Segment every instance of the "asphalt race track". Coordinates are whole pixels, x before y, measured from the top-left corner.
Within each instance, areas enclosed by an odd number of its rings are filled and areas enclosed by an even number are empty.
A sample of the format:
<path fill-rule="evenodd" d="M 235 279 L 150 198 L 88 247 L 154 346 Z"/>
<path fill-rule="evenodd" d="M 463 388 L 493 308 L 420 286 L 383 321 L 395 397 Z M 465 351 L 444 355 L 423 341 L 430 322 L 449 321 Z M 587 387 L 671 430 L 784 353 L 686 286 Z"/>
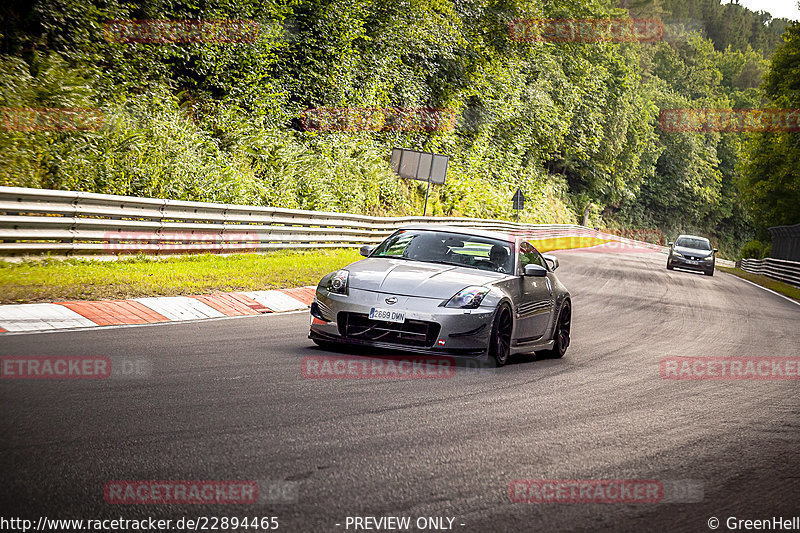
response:
<path fill-rule="evenodd" d="M 800 380 L 670 380 L 660 377 L 659 360 L 674 356 L 800 356 L 800 306 L 720 271 L 713 277 L 665 268 L 665 255 L 564 252 L 558 274 L 572 293 L 574 308 L 572 342 L 564 360 L 517 358 L 500 371 L 460 369 L 449 379 L 306 379 L 299 370 L 303 356 L 329 354 L 307 340 L 308 313 L 148 326 L 2 336 L 0 355 L 103 355 L 151 361 L 148 375 L 128 379 L 1 381 L 2 412 L 0 427 L 0 496 L 4 516 L 63 518 L 245 516 L 277 516 L 282 531 L 344 531 L 347 516 L 454 517 L 455 531 L 709 531 L 708 518 L 729 518 L 756 519 L 800 516 Z M 296 487 L 294 501 L 232 506 L 114 505 L 104 502 L 103 487 L 110 480 L 275 480 Z M 509 497 L 509 482 L 520 479 L 648 479 L 690 482 L 703 488 L 697 501 L 677 503 L 513 503 Z"/>

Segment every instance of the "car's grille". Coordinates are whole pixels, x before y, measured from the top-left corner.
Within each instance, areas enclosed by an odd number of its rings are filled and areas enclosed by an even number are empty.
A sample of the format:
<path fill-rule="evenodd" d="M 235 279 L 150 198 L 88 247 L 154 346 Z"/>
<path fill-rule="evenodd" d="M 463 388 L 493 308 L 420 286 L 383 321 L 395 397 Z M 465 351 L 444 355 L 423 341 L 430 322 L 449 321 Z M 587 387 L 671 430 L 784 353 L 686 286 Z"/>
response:
<path fill-rule="evenodd" d="M 404 323 L 398 323 L 370 320 L 366 314 L 346 312 L 341 312 L 336 316 L 340 335 L 350 338 L 356 339 L 377 341 L 410 346 L 430 347 L 436 342 L 440 331 L 440 325 L 434 322 L 407 319 Z"/>

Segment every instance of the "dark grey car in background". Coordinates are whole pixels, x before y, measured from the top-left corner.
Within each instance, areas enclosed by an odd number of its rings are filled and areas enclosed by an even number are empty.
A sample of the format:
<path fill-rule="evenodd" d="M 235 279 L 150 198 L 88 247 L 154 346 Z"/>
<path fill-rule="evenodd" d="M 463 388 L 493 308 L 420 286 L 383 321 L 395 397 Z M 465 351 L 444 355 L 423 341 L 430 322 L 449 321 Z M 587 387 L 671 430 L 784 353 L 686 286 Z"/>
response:
<path fill-rule="evenodd" d="M 401 228 L 376 247 L 362 247 L 361 252 L 366 258 L 323 277 L 318 286 L 311 308 L 310 338 L 318 344 L 344 343 L 435 354 L 487 358 L 501 367 L 511 354 L 538 351 L 552 357 L 562 357 L 570 343 L 571 302 L 569 293 L 554 274 L 558 264 L 557 258 L 540 254 L 529 242 L 518 236 L 443 225 L 418 225 Z"/>
<path fill-rule="evenodd" d="M 709 276 L 713 276 L 715 265 L 715 255 L 718 250 L 711 247 L 709 240 L 707 238 L 690 235 L 680 235 L 675 242 L 669 243 L 670 248 L 667 263 L 667 269 L 671 270 L 676 267 L 702 271 Z"/>

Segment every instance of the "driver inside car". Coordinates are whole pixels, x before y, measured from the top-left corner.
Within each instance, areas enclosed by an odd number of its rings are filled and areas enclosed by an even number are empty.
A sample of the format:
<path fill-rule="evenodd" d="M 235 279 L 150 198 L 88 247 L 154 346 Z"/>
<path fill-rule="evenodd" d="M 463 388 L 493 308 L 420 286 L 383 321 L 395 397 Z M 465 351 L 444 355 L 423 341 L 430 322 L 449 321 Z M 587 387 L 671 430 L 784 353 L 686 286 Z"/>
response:
<path fill-rule="evenodd" d="M 422 234 L 413 238 L 406 249 L 403 255 L 410 259 L 425 261 L 446 261 L 449 248 L 435 235 L 428 235 Z"/>
<path fill-rule="evenodd" d="M 511 271 L 509 263 L 510 255 L 507 249 L 500 245 L 492 245 L 489 256 L 493 271 L 504 273 Z"/>

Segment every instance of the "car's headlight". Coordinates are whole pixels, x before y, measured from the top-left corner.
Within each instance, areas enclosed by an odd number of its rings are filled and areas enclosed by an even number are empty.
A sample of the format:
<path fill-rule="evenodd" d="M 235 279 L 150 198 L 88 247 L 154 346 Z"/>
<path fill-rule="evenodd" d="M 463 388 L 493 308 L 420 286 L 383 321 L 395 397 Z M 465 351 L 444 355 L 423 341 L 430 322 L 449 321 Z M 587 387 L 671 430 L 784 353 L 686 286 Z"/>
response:
<path fill-rule="evenodd" d="M 713 254 L 704 258 L 705 261 L 712 261 L 714 258 Z"/>
<path fill-rule="evenodd" d="M 673 250 L 672 254 L 674 255 L 672 256 L 683 257 L 683 255 L 682 254 L 678 252 Z"/>
<path fill-rule="evenodd" d="M 482 287 L 467 287 L 456 294 L 446 303 L 445 307 L 453 308 L 472 309 L 478 308 L 486 295 L 489 291 L 489 289 Z"/>
<path fill-rule="evenodd" d="M 332 274 L 327 285 L 327 290 L 333 293 L 347 295 L 348 293 L 348 288 L 349 272 L 346 270 L 339 270 Z"/>

